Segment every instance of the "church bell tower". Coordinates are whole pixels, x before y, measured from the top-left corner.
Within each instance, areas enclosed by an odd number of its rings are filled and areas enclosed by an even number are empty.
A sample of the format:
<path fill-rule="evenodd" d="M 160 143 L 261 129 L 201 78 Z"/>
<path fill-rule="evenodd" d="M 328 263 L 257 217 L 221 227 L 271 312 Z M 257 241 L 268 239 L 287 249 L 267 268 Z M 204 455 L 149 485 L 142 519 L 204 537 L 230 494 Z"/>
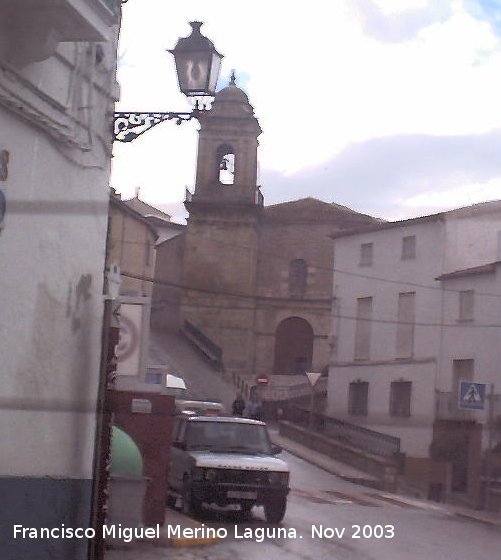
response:
<path fill-rule="evenodd" d="M 263 201 L 257 182 L 257 159 L 258 137 L 262 132 L 246 94 L 236 84 L 233 74 L 229 85 L 216 94 L 212 108 L 199 116 L 200 123 L 195 190 L 190 200 L 185 202 L 189 215 L 185 237 L 183 260 L 183 293 L 181 305 L 181 317 L 221 348 L 225 370 L 247 377 L 254 372 L 254 318 L 258 240 Z"/>

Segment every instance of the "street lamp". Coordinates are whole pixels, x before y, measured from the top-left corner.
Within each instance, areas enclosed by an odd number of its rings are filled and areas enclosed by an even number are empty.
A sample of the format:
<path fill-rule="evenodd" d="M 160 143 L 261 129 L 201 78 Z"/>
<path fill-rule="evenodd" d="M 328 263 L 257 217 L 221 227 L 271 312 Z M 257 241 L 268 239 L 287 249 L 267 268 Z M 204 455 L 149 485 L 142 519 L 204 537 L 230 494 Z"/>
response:
<path fill-rule="evenodd" d="M 174 55 L 179 87 L 184 96 L 196 98 L 193 112 L 114 112 L 114 140 L 121 142 L 130 142 L 154 126 L 166 120 L 175 120 L 177 124 L 196 118 L 200 112 L 206 110 L 205 104 L 200 104 L 199 98 L 212 97 L 214 96 L 223 56 L 215 48 L 213 43 L 201 33 L 200 28 L 204 23 L 195 21 L 190 23 L 192 30 L 190 36 L 179 39 L 174 49 L 167 51 Z"/>

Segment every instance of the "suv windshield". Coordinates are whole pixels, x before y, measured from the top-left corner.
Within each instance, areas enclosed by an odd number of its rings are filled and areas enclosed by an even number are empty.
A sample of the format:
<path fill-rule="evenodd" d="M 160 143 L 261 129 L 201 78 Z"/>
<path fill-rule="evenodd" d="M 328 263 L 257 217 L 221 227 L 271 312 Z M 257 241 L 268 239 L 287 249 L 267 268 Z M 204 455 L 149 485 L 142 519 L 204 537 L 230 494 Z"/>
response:
<path fill-rule="evenodd" d="M 189 422 L 187 427 L 186 440 L 187 449 L 203 449 L 221 452 L 234 452 L 262 454 L 271 454 L 271 448 L 267 432 L 265 426 L 261 425 L 229 422 Z"/>

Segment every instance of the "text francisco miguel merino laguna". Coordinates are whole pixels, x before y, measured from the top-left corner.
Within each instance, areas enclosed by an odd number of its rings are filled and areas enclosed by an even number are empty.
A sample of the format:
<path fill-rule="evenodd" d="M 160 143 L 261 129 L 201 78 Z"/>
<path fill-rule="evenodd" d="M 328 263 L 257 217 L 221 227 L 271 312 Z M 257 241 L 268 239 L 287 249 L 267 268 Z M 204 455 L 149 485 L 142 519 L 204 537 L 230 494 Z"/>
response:
<path fill-rule="evenodd" d="M 26 527 L 22 525 L 13 525 L 13 539 L 94 539 L 97 533 L 94 528 L 77 528 L 67 527 L 63 524 L 57 527 L 47 528 Z M 160 539 L 160 524 L 153 527 L 124 527 L 120 524 L 102 526 L 102 537 L 121 540 L 126 543 L 136 539 Z M 162 537 L 187 539 L 194 538 L 208 538 L 223 539 L 228 537 L 228 529 L 203 526 L 192 528 L 183 527 L 180 525 L 166 525 L 162 532 Z M 232 537 L 239 539 L 249 539 L 260 542 L 268 538 L 290 538 L 294 539 L 298 537 L 295 528 L 279 528 L 275 527 L 265 528 L 243 529 L 235 524 Z"/>
<path fill-rule="evenodd" d="M 165 525 L 160 536 L 160 524 L 153 527 L 124 527 L 120 524 L 102 526 L 102 538 L 121 540 L 126 543 L 136 540 L 167 538 L 180 539 L 223 539 L 228 537 L 229 531 L 225 528 L 208 527 L 203 524 L 199 527 L 191 528 L 178 525 Z M 394 539 L 397 530 L 394 525 L 387 524 L 385 525 L 351 525 L 351 527 L 328 527 L 321 525 L 311 525 L 311 539 L 340 539 L 344 538 L 359 539 Z M 13 525 L 13 539 L 92 539 L 96 537 L 96 530 L 92 528 L 76 528 L 66 527 L 64 524 L 58 527 L 50 528 L 36 528 L 19 525 Z M 270 527 L 244 528 L 234 525 L 232 537 L 236 539 L 254 540 L 256 542 L 262 542 L 266 539 L 302 539 L 304 535 L 298 534 L 295 528 Z"/>

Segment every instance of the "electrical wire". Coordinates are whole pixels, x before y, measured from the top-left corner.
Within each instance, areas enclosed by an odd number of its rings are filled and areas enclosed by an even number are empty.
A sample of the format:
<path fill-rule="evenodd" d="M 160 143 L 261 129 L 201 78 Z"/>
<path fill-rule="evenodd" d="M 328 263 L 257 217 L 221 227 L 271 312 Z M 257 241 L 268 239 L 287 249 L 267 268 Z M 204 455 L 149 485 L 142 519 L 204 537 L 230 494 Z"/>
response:
<path fill-rule="evenodd" d="M 331 273 L 335 273 L 368 280 L 402 286 L 408 286 L 443 292 L 459 293 L 464 290 L 435 285 L 425 284 L 407 280 L 399 280 L 386 277 L 374 276 L 354 271 L 340 269 L 334 266 L 332 268 L 325 266 L 325 261 L 321 261 L 316 259 L 309 259 L 309 264 L 318 270 L 322 270 Z M 221 240 L 213 239 L 209 237 L 197 234 L 190 233 L 188 234 L 201 240 L 210 241 L 211 243 L 234 249 L 249 250 L 248 247 Z M 282 261 L 288 263 L 290 262 L 290 258 L 281 254 L 263 250 L 259 250 L 257 255 L 270 257 L 275 261 Z M 501 293 L 497 293 L 475 290 L 475 296 L 483 296 L 488 297 L 501 298 Z M 136 244 L 144 245 L 144 242 L 131 240 L 123 241 L 116 241 L 131 244 Z"/>
<path fill-rule="evenodd" d="M 155 285 L 178 288 L 181 290 L 199 292 L 206 294 L 216 295 L 255 301 L 260 300 L 266 301 L 268 306 L 283 309 L 285 301 L 291 310 L 302 309 L 312 313 L 324 311 L 320 309 L 316 309 L 300 303 L 323 302 L 327 304 L 327 300 L 307 300 L 287 298 L 280 298 L 239 294 L 235 292 L 215 291 L 184 286 L 180 284 L 157 280 L 145 276 L 121 272 L 122 276 L 143 281 L 149 282 Z M 362 322 L 366 322 L 382 324 L 409 325 L 421 327 L 466 328 L 501 328 L 501 323 L 483 324 L 471 322 L 442 323 L 438 322 L 414 321 L 403 321 L 395 319 L 379 318 L 375 317 L 367 318 L 334 313 L 331 317 Z M 182 305 L 188 307 L 222 310 L 259 310 L 259 305 L 244 305 L 218 304 L 194 302 L 187 302 Z M 163 297 L 153 302 L 153 305 L 168 304 L 180 305 L 180 301 Z"/>

